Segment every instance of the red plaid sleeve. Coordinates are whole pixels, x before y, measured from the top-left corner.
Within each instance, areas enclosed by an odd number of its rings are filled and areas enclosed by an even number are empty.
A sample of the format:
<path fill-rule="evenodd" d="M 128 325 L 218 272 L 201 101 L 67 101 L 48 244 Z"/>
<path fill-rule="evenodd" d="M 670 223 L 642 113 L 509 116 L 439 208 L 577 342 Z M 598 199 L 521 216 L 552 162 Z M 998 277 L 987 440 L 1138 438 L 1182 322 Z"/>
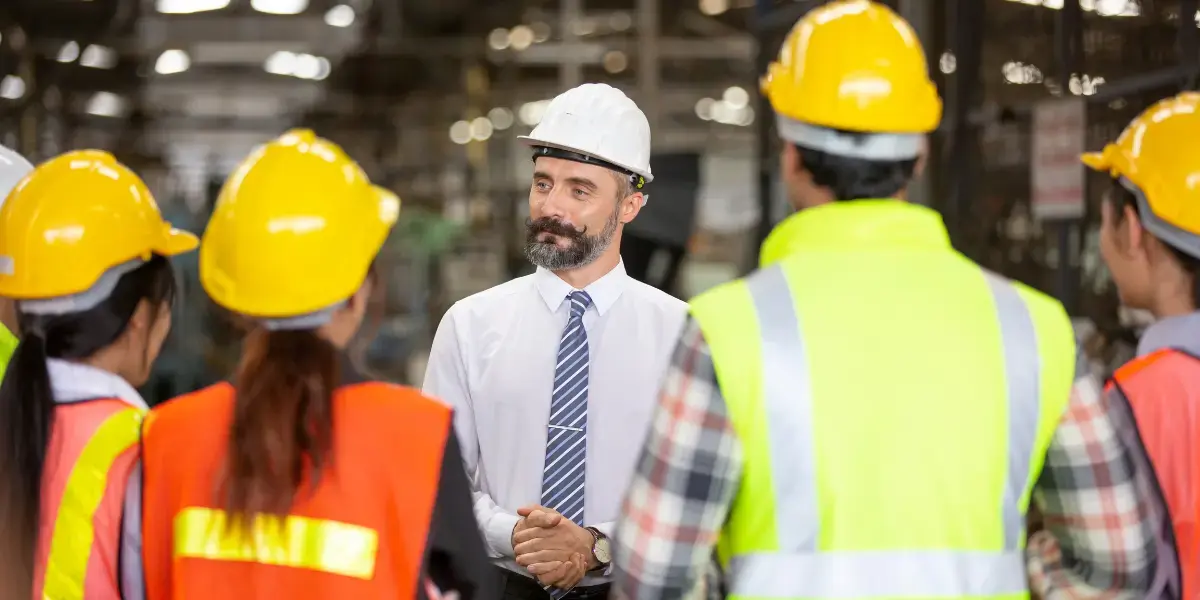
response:
<path fill-rule="evenodd" d="M 1034 491 L 1033 501 L 1044 518 L 1045 530 L 1032 535 L 1026 548 L 1031 590 L 1043 598 L 1144 598 L 1153 583 L 1162 553 L 1154 518 L 1166 512 L 1155 490 L 1154 475 L 1127 436 L 1137 428 L 1115 399 L 1104 393 L 1097 378 L 1085 375 L 1076 381 L 1067 411 L 1053 437 L 1041 476 Z"/>
<path fill-rule="evenodd" d="M 741 477 L 742 450 L 728 416 L 726 405 L 718 387 L 709 349 L 697 324 L 693 320 L 685 327 L 664 382 L 660 402 L 625 502 L 623 514 L 616 531 L 615 596 L 639 600 L 692 597 L 705 591 L 704 580 L 713 581 L 712 554 Z"/>

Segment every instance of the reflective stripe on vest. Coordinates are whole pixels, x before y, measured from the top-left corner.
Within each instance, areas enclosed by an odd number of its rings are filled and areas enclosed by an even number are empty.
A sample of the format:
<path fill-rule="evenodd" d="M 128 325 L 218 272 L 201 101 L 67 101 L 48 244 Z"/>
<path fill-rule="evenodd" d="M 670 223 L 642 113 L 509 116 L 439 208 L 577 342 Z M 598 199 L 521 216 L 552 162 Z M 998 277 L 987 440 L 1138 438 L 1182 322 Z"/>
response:
<path fill-rule="evenodd" d="M 256 563 L 306 569 L 368 580 L 374 576 L 379 537 L 376 531 L 366 527 L 335 521 L 287 515 L 281 522 L 278 518 L 261 516 L 255 519 L 252 535 L 247 536 L 227 527 L 227 514 L 223 510 L 193 507 L 181 511 L 174 519 L 174 555 L 178 558 L 195 558 Z"/>
<path fill-rule="evenodd" d="M 85 582 L 95 534 L 94 517 L 108 487 L 108 474 L 114 462 L 122 454 L 138 443 L 143 414 L 141 410 L 129 408 L 108 416 L 92 436 L 71 468 L 54 524 L 52 538 L 46 566 L 42 597 L 64 600 L 85 598 Z"/>
<path fill-rule="evenodd" d="M 1029 465 L 1035 448 L 1040 406 L 1039 365 L 1036 330 L 1026 305 L 1011 284 L 994 274 L 986 273 L 1000 323 L 1007 380 L 1009 465 L 1007 485 L 996 504 L 1004 525 L 1004 549 L 998 552 L 906 550 L 821 552 L 817 545 L 821 524 L 813 447 L 812 399 L 805 347 L 787 278 L 780 264 L 769 266 L 746 280 L 759 319 L 762 339 L 763 395 L 771 456 L 788 458 L 772 461 L 771 472 L 777 496 L 788 501 L 775 503 L 779 553 L 735 554 L 730 563 L 731 593 L 738 596 L 766 598 L 843 598 L 987 596 L 1020 593 L 1027 591 L 1021 542 L 1025 524 L 1019 503 L 1029 479 Z"/>

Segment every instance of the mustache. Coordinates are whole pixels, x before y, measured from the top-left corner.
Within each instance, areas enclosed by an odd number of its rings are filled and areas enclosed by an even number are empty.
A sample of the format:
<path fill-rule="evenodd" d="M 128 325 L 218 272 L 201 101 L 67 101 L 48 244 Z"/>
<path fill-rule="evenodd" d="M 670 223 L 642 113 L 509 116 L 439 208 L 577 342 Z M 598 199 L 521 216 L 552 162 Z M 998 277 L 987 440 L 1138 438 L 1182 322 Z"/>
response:
<path fill-rule="evenodd" d="M 553 218 L 544 217 L 536 220 L 526 218 L 526 225 L 529 238 L 533 238 L 538 234 L 543 233 L 547 233 L 571 239 L 580 239 L 586 236 L 587 228 L 577 229 L 568 224 Z"/>

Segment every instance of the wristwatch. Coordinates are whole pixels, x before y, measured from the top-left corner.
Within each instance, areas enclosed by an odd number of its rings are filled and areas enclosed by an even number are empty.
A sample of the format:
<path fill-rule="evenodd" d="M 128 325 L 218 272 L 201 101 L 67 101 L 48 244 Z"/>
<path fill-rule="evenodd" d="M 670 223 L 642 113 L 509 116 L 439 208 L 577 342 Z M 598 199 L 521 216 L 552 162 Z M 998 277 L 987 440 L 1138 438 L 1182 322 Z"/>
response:
<path fill-rule="evenodd" d="M 612 558 L 610 540 L 606 535 L 594 527 L 585 528 L 592 534 L 594 541 L 592 548 L 592 554 L 598 565 L 597 570 L 601 569 L 605 569 L 610 565 Z"/>

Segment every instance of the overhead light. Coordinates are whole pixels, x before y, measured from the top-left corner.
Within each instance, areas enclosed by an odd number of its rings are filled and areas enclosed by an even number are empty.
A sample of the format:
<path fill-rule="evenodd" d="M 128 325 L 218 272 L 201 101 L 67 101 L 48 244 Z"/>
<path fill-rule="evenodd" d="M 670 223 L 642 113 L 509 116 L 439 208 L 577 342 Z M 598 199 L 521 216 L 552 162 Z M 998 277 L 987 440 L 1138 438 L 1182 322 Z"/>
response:
<path fill-rule="evenodd" d="M 956 56 L 951 52 L 947 50 L 941 56 L 939 60 L 939 67 L 942 73 L 947 74 L 953 74 L 956 70 Z"/>
<path fill-rule="evenodd" d="M 264 70 L 269 73 L 279 75 L 288 75 L 303 79 L 316 80 L 323 80 L 331 74 L 331 65 L 325 57 L 319 57 L 304 53 L 295 53 L 287 51 L 278 51 L 269 56 L 264 65 Z"/>
<path fill-rule="evenodd" d="M 228 7 L 230 0 L 156 0 L 156 10 L 161 13 L 166 14 L 190 14 L 194 13 L 218 10 Z"/>
<path fill-rule="evenodd" d="M 695 112 L 698 118 L 705 121 L 709 121 L 712 120 L 712 112 L 713 106 L 716 101 L 711 98 L 705 97 L 698 100 L 695 106 Z"/>
<path fill-rule="evenodd" d="M 80 57 L 80 48 L 76 41 L 67 41 L 60 49 L 57 55 L 56 60 L 61 63 L 71 63 Z"/>
<path fill-rule="evenodd" d="M 269 14 L 290 15 L 298 14 L 304 11 L 308 5 L 308 0 L 251 0 L 251 7 L 256 11 Z"/>
<path fill-rule="evenodd" d="M 719 15 L 725 12 L 729 9 L 729 0 L 699 0 L 699 8 L 702 13 L 709 16 L 714 16 Z"/>
<path fill-rule="evenodd" d="M 522 123 L 528 126 L 533 126 L 539 123 L 545 111 L 549 104 L 550 100 L 540 100 L 523 104 L 518 111 L 518 116 Z"/>
<path fill-rule="evenodd" d="M 495 130 L 502 131 L 511 127 L 514 122 L 514 115 L 509 109 L 502 107 L 497 107 L 490 110 L 488 114 L 488 118 L 491 122 Z"/>
<path fill-rule="evenodd" d="M 117 54 L 113 49 L 99 45 L 93 44 L 86 47 L 83 51 L 80 60 L 80 64 L 85 67 L 104 69 L 111 69 L 117 64 Z"/>
<path fill-rule="evenodd" d="M 511 46 L 514 50 L 520 51 L 528 48 L 534 42 L 534 34 L 531 28 L 525 25 L 518 25 L 509 32 L 509 38 Z"/>
<path fill-rule="evenodd" d="M 628 66 L 628 59 L 625 53 L 618 50 L 613 50 L 608 52 L 603 56 L 602 63 L 605 70 L 611 74 L 616 74 L 624 71 Z"/>
<path fill-rule="evenodd" d="M 325 13 L 324 20 L 327 25 L 341 28 L 348 27 L 354 23 L 356 16 L 353 8 L 344 4 L 340 4 L 331 8 Z"/>
<path fill-rule="evenodd" d="M 749 94 L 745 89 L 738 86 L 731 86 L 724 91 L 723 96 L 723 101 L 735 108 L 739 109 L 748 106 L 749 102 Z"/>
<path fill-rule="evenodd" d="M 510 43 L 510 38 L 509 31 L 504 28 L 496 28 L 489 33 L 488 40 L 488 46 L 495 50 L 503 50 L 509 47 Z"/>
<path fill-rule="evenodd" d="M 178 49 L 170 49 L 163 52 L 158 58 L 155 63 L 155 70 L 158 74 L 165 75 L 181 73 L 187 71 L 190 67 L 190 58 L 186 51 Z"/>
<path fill-rule="evenodd" d="M 454 123 L 449 130 L 449 135 L 452 142 L 459 145 L 467 144 L 472 139 L 471 124 L 464 120 L 461 120 Z"/>
<path fill-rule="evenodd" d="M 0 98 L 15 100 L 24 96 L 26 89 L 26 85 L 23 79 L 16 75 L 8 75 L 0 80 Z"/>
<path fill-rule="evenodd" d="M 1009 61 L 1002 65 L 1002 73 L 1006 82 L 1013 84 L 1031 84 L 1043 82 L 1043 75 L 1039 68 L 1034 65 L 1013 61 Z"/>
<path fill-rule="evenodd" d="M 110 92 L 103 91 L 95 93 L 89 100 L 86 108 L 86 112 L 93 115 L 108 117 L 118 117 L 124 112 L 125 106 L 125 101 L 119 96 Z"/>
<path fill-rule="evenodd" d="M 477 141 L 485 141 L 490 138 L 494 130 L 492 123 L 487 117 L 478 117 L 470 122 L 470 132 L 471 138 Z"/>

